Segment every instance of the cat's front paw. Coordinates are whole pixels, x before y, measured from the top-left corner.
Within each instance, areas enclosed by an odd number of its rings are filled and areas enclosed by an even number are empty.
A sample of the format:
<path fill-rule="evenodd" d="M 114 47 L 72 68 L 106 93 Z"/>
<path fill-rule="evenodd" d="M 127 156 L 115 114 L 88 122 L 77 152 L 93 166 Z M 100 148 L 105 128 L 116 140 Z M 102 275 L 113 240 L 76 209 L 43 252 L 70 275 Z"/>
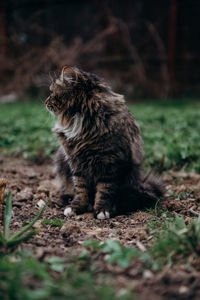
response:
<path fill-rule="evenodd" d="M 64 215 L 67 217 L 71 217 L 71 216 L 75 215 L 75 214 L 74 210 L 70 207 L 68 207 L 70 206 L 66 207 L 64 211 Z"/>
<path fill-rule="evenodd" d="M 97 219 L 104 220 L 105 219 L 109 219 L 110 217 L 110 215 L 109 211 L 100 211 L 100 212 L 96 214 Z"/>

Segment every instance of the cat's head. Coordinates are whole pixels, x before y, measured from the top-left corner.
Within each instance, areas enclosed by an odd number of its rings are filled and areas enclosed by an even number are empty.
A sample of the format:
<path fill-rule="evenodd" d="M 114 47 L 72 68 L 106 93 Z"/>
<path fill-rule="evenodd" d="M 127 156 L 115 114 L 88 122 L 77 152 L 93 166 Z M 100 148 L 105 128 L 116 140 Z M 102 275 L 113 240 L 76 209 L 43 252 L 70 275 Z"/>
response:
<path fill-rule="evenodd" d="M 85 72 L 77 68 L 73 67 L 64 67 L 60 75 L 50 86 L 50 96 L 46 99 L 45 103 L 48 110 L 52 113 L 58 116 L 64 112 L 68 112 L 72 115 L 78 112 L 79 113 L 82 111 L 83 107 L 88 105 L 88 101 L 97 93 L 105 92 L 108 88 L 105 83 L 96 76 L 96 75 Z"/>

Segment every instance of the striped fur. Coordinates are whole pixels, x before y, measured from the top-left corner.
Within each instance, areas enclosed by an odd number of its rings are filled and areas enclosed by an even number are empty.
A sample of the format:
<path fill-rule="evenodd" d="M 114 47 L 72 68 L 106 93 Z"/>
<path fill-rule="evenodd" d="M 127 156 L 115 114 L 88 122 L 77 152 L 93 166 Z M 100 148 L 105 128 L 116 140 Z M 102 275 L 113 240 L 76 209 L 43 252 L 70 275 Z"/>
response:
<path fill-rule="evenodd" d="M 163 195 L 164 190 L 161 181 L 151 175 L 145 179 L 141 174 L 141 166 L 143 155 L 143 144 L 139 127 L 133 116 L 128 110 L 123 96 L 113 92 L 109 86 L 102 80 L 93 74 L 87 73 L 76 68 L 64 67 L 60 75 L 51 86 L 51 94 L 46 101 L 46 107 L 58 117 L 54 131 L 61 145 L 57 153 L 55 160 L 58 177 L 61 183 L 60 191 L 62 196 L 72 195 L 73 199 L 70 204 L 71 210 L 66 210 L 66 214 L 73 212 L 77 213 L 81 213 L 87 210 L 90 204 L 92 205 L 95 215 L 101 219 L 110 217 L 116 214 L 132 211 L 145 207 L 149 207 L 156 204 Z"/>

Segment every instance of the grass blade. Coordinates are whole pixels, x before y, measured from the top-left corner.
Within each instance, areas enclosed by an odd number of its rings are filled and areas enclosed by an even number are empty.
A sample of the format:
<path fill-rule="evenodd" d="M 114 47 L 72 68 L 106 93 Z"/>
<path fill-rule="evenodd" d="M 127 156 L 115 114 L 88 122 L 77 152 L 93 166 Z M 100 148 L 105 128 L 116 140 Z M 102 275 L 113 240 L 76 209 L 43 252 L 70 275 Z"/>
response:
<path fill-rule="evenodd" d="M 5 246 L 5 242 L 4 237 L 2 232 L 0 230 L 0 246 Z"/>
<path fill-rule="evenodd" d="M 21 230 L 16 233 L 13 235 L 12 235 L 8 241 L 9 243 L 14 240 L 17 239 L 30 229 L 36 222 L 41 216 L 43 213 L 46 207 L 47 203 L 47 202 L 46 200 L 45 204 L 37 216 L 27 225 Z"/>
<path fill-rule="evenodd" d="M 11 239 L 7 241 L 6 246 L 8 247 L 15 246 L 22 242 L 24 242 L 30 239 L 33 235 L 37 233 L 39 231 L 36 229 L 34 230 L 33 230 L 24 235 L 24 236 L 17 238 L 11 240 Z"/>
<path fill-rule="evenodd" d="M 6 200 L 6 206 L 4 218 L 4 236 L 5 240 L 7 240 L 9 235 L 9 227 L 11 219 L 12 213 L 12 196 L 11 192 L 9 192 Z"/>

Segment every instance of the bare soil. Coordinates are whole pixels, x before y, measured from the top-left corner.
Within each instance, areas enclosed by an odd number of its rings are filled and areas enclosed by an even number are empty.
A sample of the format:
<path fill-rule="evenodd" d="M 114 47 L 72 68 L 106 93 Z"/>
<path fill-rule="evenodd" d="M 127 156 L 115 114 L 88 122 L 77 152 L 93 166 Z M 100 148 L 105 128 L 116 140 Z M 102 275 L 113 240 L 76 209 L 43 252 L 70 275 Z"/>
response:
<path fill-rule="evenodd" d="M 152 216 L 152 212 L 140 211 L 134 213 L 130 215 L 124 215 L 115 217 L 108 220 L 98 220 L 94 218 L 92 213 L 88 213 L 72 217 L 68 219 L 63 215 L 64 207 L 60 201 L 54 186 L 54 176 L 52 170 L 52 161 L 46 161 L 39 165 L 27 160 L 19 159 L 7 158 L 0 161 L 0 177 L 6 178 L 8 182 L 7 189 L 13 193 L 13 215 L 11 228 L 14 232 L 22 226 L 25 222 L 29 222 L 39 211 L 37 204 L 41 199 L 44 201 L 48 200 L 48 206 L 43 215 L 42 219 L 52 219 L 56 218 L 62 220 L 65 224 L 61 227 L 53 227 L 49 225 L 42 225 L 40 220 L 34 225 L 41 230 L 23 246 L 27 249 L 30 249 L 37 258 L 42 259 L 46 256 L 51 255 L 57 255 L 63 257 L 68 253 L 79 253 L 85 240 L 94 239 L 101 241 L 108 239 L 115 239 L 124 245 L 138 247 L 142 251 L 148 248 L 151 244 L 152 235 L 148 234 L 149 230 L 147 225 L 150 220 L 157 220 L 158 216 Z M 136 261 L 134 267 L 125 272 L 110 269 L 114 279 L 115 283 L 118 287 L 136 290 L 140 299 L 200 299 L 200 272 L 196 270 L 187 271 L 184 266 L 174 267 L 155 274 L 148 270 L 141 271 L 141 265 Z M 164 177 L 168 190 L 172 191 L 170 196 L 163 202 L 162 207 L 174 214 L 185 215 L 187 222 L 190 222 L 191 218 L 199 215 L 198 206 L 200 191 L 200 175 L 193 173 L 168 172 Z M 180 200 L 180 192 L 183 196 Z M 105 268 L 105 273 L 109 271 Z"/>

